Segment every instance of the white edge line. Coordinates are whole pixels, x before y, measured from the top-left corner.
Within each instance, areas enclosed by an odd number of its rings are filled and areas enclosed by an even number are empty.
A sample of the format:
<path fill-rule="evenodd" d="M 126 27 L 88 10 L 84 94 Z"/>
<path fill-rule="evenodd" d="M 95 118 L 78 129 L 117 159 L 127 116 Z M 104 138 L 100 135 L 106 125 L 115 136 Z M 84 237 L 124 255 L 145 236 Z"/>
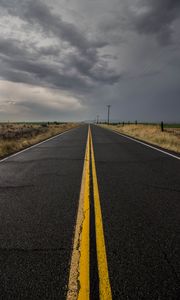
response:
<path fill-rule="evenodd" d="M 108 130 L 113 132 L 128 139 L 132 140 L 143 145 L 158 151 L 170 156 L 179 160 L 180 160 L 180 157 L 177 156 L 167 152 L 163 150 L 159 149 L 155 147 L 140 141 L 132 137 L 130 137 L 126 135 L 120 133 L 112 129 L 106 128 L 103 129 L 108 129 Z M 102 126 L 101 128 L 103 128 Z"/>
<path fill-rule="evenodd" d="M 58 137 L 71 131 L 72 130 L 74 130 L 80 127 L 76 127 L 71 129 L 70 129 L 60 133 L 54 136 L 42 141 L 28 147 L 15 153 L 8 156 L 0 160 L 0 164 L 1 163 L 7 160 L 20 154 L 33 148 L 49 141 Z"/>

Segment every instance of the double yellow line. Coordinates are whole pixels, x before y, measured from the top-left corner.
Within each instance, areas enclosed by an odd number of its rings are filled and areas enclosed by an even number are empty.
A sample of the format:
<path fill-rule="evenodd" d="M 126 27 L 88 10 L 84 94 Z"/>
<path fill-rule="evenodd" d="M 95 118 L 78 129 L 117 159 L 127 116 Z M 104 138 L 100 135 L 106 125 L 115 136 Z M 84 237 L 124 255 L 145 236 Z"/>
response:
<path fill-rule="evenodd" d="M 96 170 L 94 153 L 91 130 L 89 125 L 86 148 L 80 194 L 79 205 L 76 224 L 70 270 L 68 289 L 67 296 L 67 300 L 90 300 L 90 162 L 92 166 L 92 173 L 93 193 L 95 216 L 96 247 L 98 268 L 99 284 L 99 294 L 100 300 L 111 300 L 112 298 L 110 283 L 109 278 L 107 260 L 104 236 L 101 210 L 97 177 Z"/>

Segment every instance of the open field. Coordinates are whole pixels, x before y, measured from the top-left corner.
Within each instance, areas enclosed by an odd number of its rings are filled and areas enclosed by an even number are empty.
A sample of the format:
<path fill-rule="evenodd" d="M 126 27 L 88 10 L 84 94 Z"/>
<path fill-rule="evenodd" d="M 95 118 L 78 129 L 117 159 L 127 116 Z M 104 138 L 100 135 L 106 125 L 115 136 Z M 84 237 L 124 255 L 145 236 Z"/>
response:
<path fill-rule="evenodd" d="M 78 126 L 78 123 L 59 123 L 61 124 L 55 123 L 46 124 L 46 123 L 9 123 L 0 123 L 0 156 L 1 158 L 8 155 L 20 150 L 37 143 L 50 137 L 70 129 Z"/>
<path fill-rule="evenodd" d="M 166 125 L 163 132 L 162 133 L 159 125 L 155 125 L 135 124 L 125 124 L 124 126 L 121 124 L 117 125 L 113 125 L 101 124 L 101 126 L 118 131 L 118 132 L 123 133 L 128 135 L 150 143 L 175 152 L 180 153 L 180 128 L 178 125 L 175 129 L 175 127 L 170 127 L 170 124 L 166 129 Z"/>

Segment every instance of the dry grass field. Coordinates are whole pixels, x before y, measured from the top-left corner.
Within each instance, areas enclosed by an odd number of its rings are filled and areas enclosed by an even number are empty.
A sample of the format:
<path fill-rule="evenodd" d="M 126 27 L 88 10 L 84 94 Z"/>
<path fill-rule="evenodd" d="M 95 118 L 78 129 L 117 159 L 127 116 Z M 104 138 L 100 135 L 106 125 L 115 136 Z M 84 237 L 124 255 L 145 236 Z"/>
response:
<path fill-rule="evenodd" d="M 32 145 L 37 143 L 48 138 L 65 131 L 78 126 L 78 124 L 74 123 L 69 123 L 59 124 L 54 123 L 48 124 L 44 123 L 40 124 L 32 124 L 26 123 L 22 124 L 10 123 L 0 123 L 0 156 L 1 158 Z"/>
<path fill-rule="evenodd" d="M 173 128 L 173 131 L 169 128 L 165 128 L 163 132 L 162 133 L 159 125 L 130 124 L 124 125 L 120 124 L 118 125 L 101 125 L 101 126 L 109 128 L 128 135 L 150 143 L 156 145 L 160 146 L 160 147 L 180 153 L 180 128 Z"/>

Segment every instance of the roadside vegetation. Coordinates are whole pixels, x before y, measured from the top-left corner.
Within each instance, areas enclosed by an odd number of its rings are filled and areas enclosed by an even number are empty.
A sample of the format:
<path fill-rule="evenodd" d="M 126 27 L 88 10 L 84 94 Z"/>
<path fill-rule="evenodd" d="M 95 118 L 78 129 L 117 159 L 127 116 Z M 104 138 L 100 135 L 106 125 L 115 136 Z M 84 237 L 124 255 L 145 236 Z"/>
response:
<path fill-rule="evenodd" d="M 123 133 L 128 135 L 150 143 L 161 147 L 175 152 L 180 153 L 180 128 L 179 124 L 173 124 L 173 127 L 169 124 L 165 126 L 164 127 L 164 131 L 161 131 L 161 129 L 160 125 L 156 124 L 115 124 L 113 125 L 101 124 L 101 126 L 118 131 L 118 132 Z"/>
<path fill-rule="evenodd" d="M 49 138 L 65 131 L 73 128 L 79 125 L 76 123 L 61 123 L 56 122 L 52 123 L 0 123 L 0 159 L 8 155 L 28 147 L 39 142 Z"/>

